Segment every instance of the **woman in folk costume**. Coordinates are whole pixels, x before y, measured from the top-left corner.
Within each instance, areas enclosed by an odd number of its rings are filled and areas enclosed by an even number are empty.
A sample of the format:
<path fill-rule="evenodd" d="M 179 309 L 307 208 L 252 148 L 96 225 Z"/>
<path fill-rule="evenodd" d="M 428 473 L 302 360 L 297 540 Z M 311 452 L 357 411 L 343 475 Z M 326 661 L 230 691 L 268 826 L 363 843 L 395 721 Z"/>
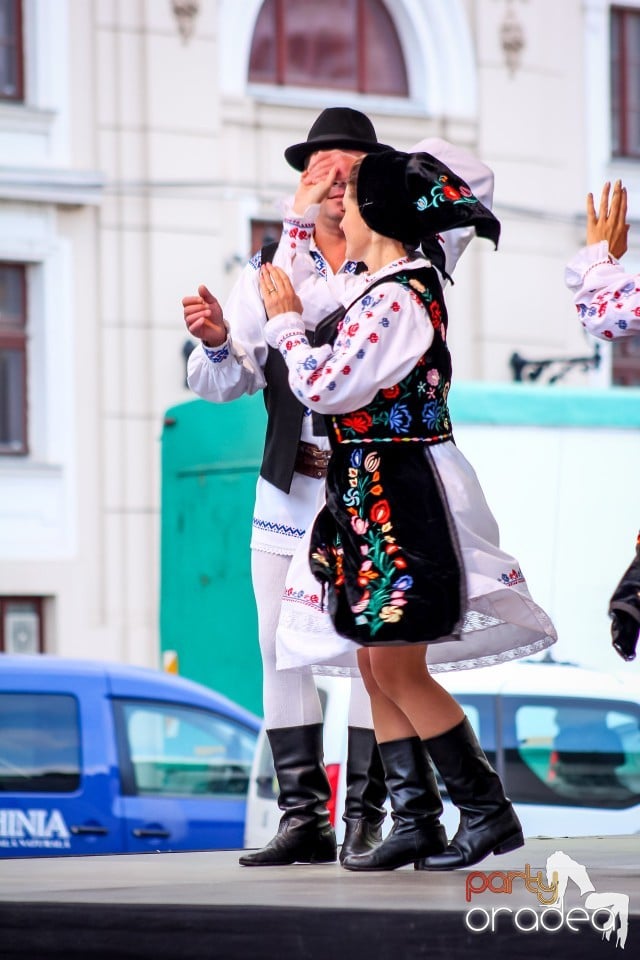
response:
<path fill-rule="evenodd" d="M 629 225 L 627 221 L 627 192 L 619 179 L 614 185 L 609 204 L 611 183 L 604 183 L 597 213 L 592 192 L 587 195 L 587 244 L 567 264 L 564 281 L 573 293 L 577 314 L 585 330 L 599 339 L 610 341 L 640 335 L 640 274 L 629 274 L 619 262 L 627 251 Z M 640 633 L 640 534 L 638 534 L 634 558 L 622 576 L 610 599 L 609 606 L 613 647 L 625 661 L 635 660 Z"/>
<path fill-rule="evenodd" d="M 464 182 L 430 154 L 389 151 L 357 161 L 348 184 L 343 224 L 349 256 L 367 263 L 367 272 L 345 283 L 345 313 L 334 343 L 310 347 L 301 313 L 315 282 L 306 249 L 315 206 L 285 225 L 292 257 L 289 269 L 299 293 L 282 268 L 264 265 L 260 283 L 267 313 L 266 337 L 288 363 L 290 386 L 305 404 L 325 415 L 332 447 L 325 501 L 311 533 L 310 561 L 338 634 L 357 645 L 357 662 L 371 699 L 375 729 L 390 794 L 394 827 L 374 851 L 345 858 L 343 866 L 353 870 L 386 870 L 413 863 L 422 869 L 446 870 L 477 863 L 489 853 L 512 850 L 524 843 L 520 824 L 458 703 L 435 681 L 427 664 L 470 666 L 507 659 L 544 649 L 556 640 L 552 624 L 529 595 L 517 561 L 498 550 L 498 531 L 473 471 L 455 445 L 447 405 L 452 366 L 446 342 L 447 316 L 439 280 L 429 261 L 405 251 L 443 230 L 469 225 L 497 243 L 500 225 Z M 449 845 L 439 818 L 443 807 L 427 753 L 436 765 L 461 816 L 459 829 Z M 295 205 L 318 202 L 332 183 L 335 172 L 311 168 L 303 174 Z"/>

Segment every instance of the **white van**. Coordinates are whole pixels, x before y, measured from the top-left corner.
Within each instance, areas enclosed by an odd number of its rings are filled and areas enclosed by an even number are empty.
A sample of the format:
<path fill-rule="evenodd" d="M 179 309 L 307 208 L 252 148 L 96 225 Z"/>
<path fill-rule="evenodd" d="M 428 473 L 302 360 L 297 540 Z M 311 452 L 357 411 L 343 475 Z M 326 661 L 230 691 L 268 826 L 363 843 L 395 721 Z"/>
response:
<path fill-rule="evenodd" d="M 489 758 L 501 776 L 523 825 L 525 836 L 578 836 L 640 833 L 640 676 L 632 674 L 605 675 L 583 667 L 543 660 L 531 660 L 439 675 L 438 679 L 461 703 Z M 317 676 L 317 684 L 323 704 L 325 761 L 332 787 L 332 816 L 339 843 L 345 831 L 341 817 L 344 806 L 349 679 Z M 249 791 L 245 835 L 245 847 L 260 848 L 275 835 L 281 814 L 277 804 L 277 786 L 268 739 L 262 729 L 256 750 Z M 458 826 L 458 811 L 445 799 L 443 821 L 450 836 Z"/>

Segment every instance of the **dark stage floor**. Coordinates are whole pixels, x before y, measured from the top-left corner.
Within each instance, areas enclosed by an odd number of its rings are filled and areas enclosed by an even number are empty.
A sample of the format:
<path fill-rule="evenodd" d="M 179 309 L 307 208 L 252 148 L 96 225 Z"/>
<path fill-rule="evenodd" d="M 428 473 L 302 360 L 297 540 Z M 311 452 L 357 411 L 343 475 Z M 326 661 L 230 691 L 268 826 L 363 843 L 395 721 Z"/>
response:
<path fill-rule="evenodd" d="M 488 858 L 474 870 L 442 874 L 418 872 L 408 868 L 390 873 L 354 874 L 335 865 L 252 868 L 238 867 L 238 851 L 49 859 L 0 860 L 0 958 L 38 960 L 49 958 L 157 960 L 234 960 L 238 958 L 289 958 L 293 960 L 384 960 L 506 957 L 512 960 L 528 957 L 596 958 L 640 956 L 640 835 L 630 837 L 530 839 L 523 849 L 504 856 Z M 557 850 L 566 856 L 558 858 L 559 878 L 568 877 L 562 909 L 545 907 L 536 894 L 537 870 L 546 887 L 546 859 Z M 615 930 L 602 932 L 615 913 L 618 917 Z M 548 902 L 554 892 L 539 893 Z"/>

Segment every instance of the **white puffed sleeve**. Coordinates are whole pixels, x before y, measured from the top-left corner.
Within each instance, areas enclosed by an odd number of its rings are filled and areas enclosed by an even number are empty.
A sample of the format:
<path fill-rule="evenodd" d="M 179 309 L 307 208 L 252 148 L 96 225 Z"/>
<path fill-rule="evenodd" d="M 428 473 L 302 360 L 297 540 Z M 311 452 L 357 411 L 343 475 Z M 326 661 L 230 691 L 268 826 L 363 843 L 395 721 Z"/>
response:
<path fill-rule="evenodd" d="M 599 339 L 610 340 L 640 334 L 640 274 L 628 274 L 616 259 L 609 254 L 607 241 L 602 241 L 582 248 L 569 262 L 565 271 L 565 282 L 573 294 L 577 312 L 583 326 L 591 334 Z"/>

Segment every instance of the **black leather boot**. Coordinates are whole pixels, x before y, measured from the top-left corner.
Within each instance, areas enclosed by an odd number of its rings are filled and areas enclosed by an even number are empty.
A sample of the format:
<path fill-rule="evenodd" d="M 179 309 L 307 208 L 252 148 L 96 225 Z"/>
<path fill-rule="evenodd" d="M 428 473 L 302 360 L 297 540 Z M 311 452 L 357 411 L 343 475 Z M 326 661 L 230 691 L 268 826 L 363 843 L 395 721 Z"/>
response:
<path fill-rule="evenodd" d="M 446 833 L 439 820 L 442 805 L 435 778 L 427 760 L 422 743 L 417 736 L 378 744 L 391 801 L 393 826 L 388 836 L 372 852 L 345 857 L 343 864 L 346 869 L 358 871 L 390 870 L 407 865 L 431 854 L 443 851 L 446 847 Z"/>
<path fill-rule="evenodd" d="M 384 770 L 373 729 L 359 727 L 348 727 L 348 751 L 347 756 L 345 809 L 343 817 L 346 827 L 339 857 L 341 864 L 347 856 L 370 852 L 382 841 L 382 827 L 386 814 L 384 806 L 387 795 L 387 789 L 384 777 Z"/>
<path fill-rule="evenodd" d="M 284 811 L 276 836 L 263 848 L 255 853 L 242 855 L 239 859 L 240 864 L 248 866 L 271 866 L 292 864 L 296 862 L 309 863 L 334 862 L 337 857 L 335 833 L 330 824 L 327 806 L 331 791 L 323 763 L 322 723 L 284 728 L 275 728 L 267 731 L 279 785 L 278 806 Z"/>
<path fill-rule="evenodd" d="M 521 825 L 509 800 L 505 795 L 501 780 L 487 759 L 466 716 L 457 726 L 441 735 L 424 741 L 424 745 L 441 775 L 451 800 L 460 809 L 460 822 L 457 832 L 444 852 L 431 855 L 416 863 L 416 869 L 445 871 L 476 864 L 491 853 L 497 854 L 509 852 L 522 846 L 524 842 Z"/>

